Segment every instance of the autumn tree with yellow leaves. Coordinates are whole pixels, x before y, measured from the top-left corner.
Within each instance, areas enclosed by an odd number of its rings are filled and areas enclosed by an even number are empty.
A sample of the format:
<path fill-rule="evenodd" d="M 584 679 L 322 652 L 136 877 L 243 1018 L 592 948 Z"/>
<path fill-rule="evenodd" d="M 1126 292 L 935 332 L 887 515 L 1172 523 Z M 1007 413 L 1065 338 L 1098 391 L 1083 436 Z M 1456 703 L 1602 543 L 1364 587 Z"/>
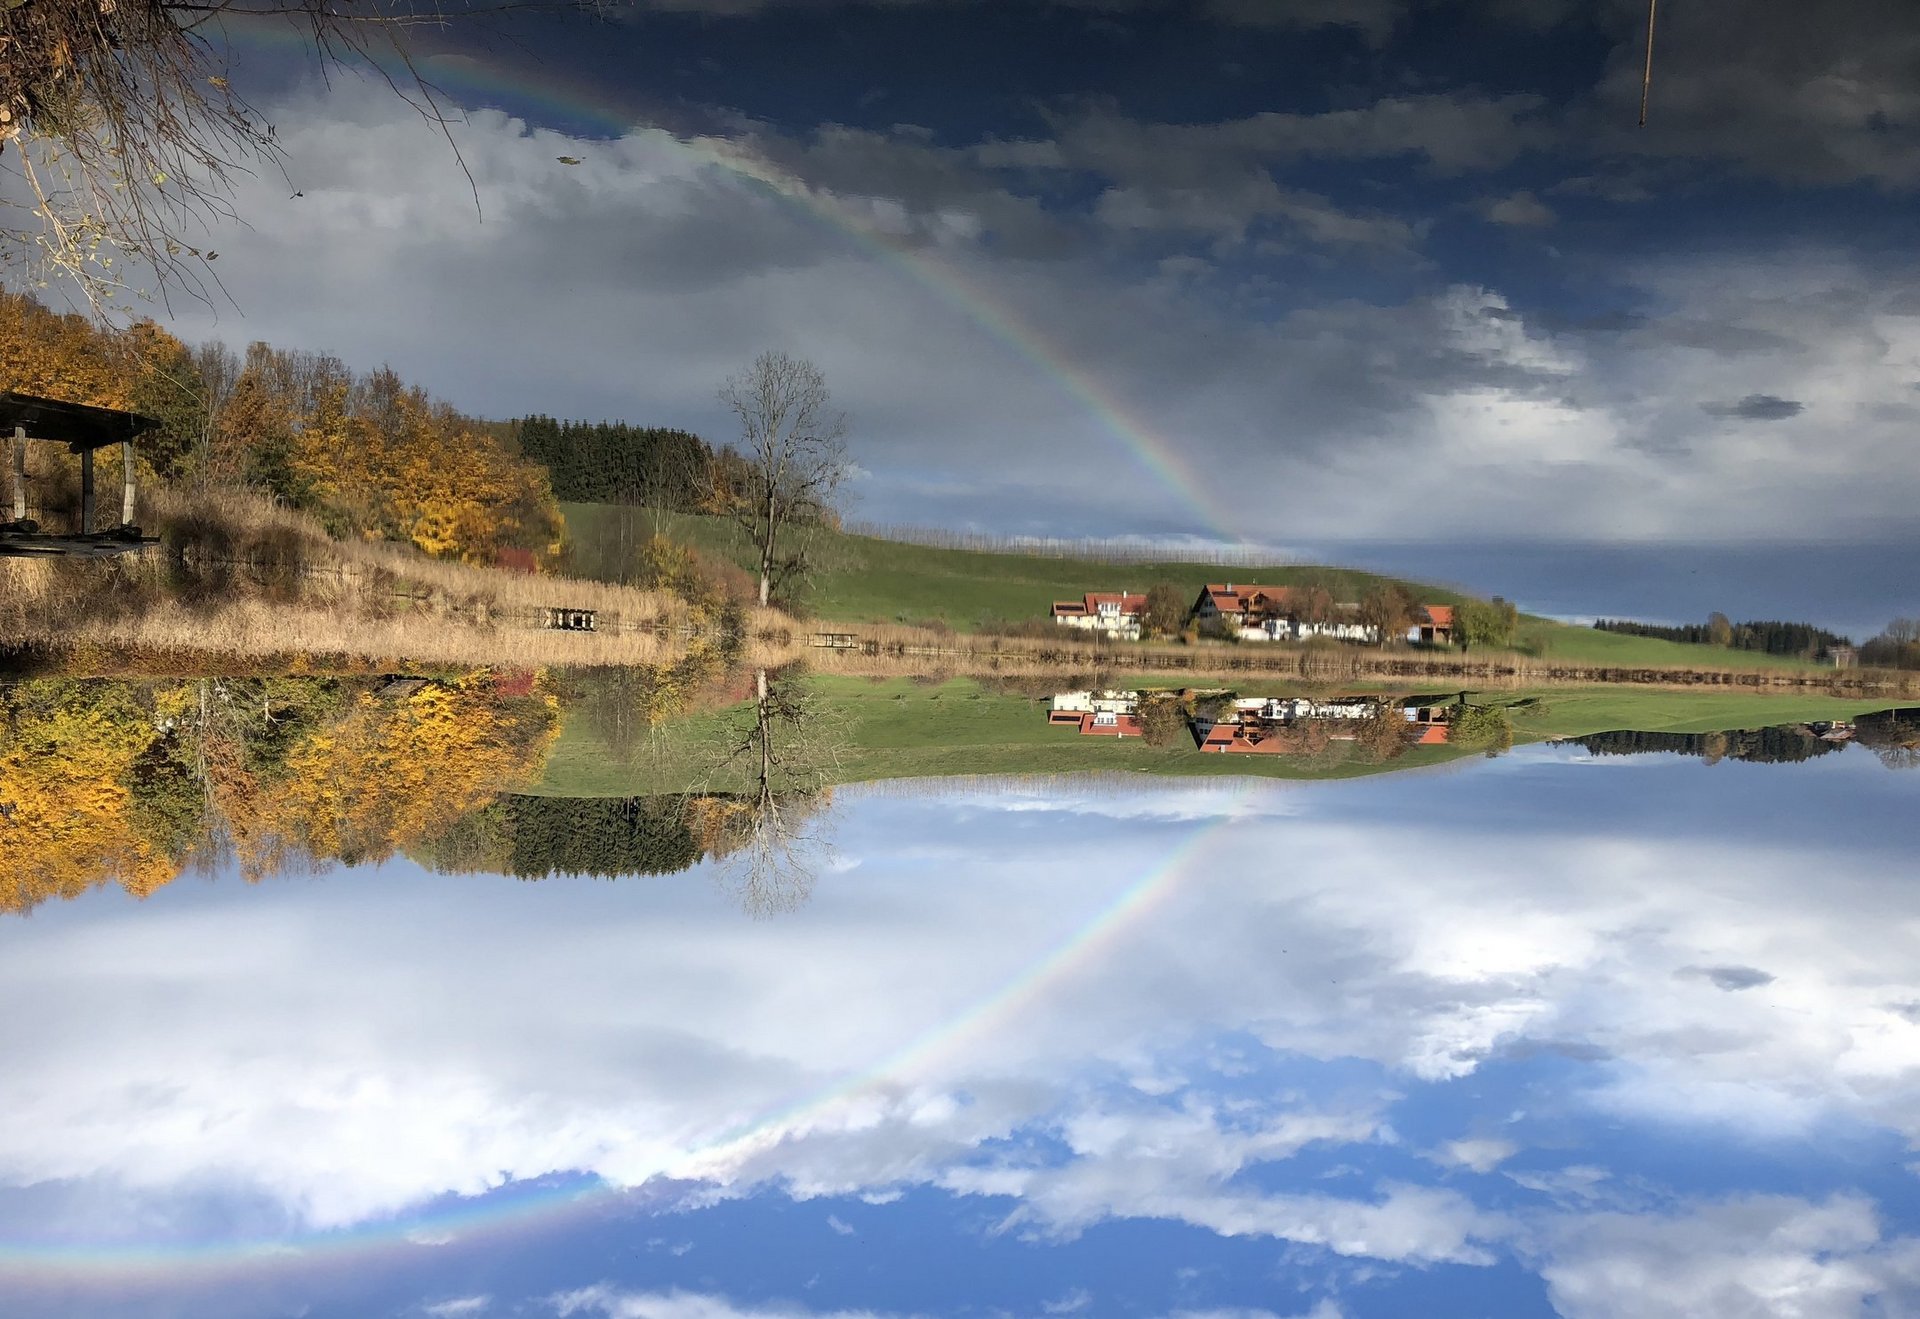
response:
<path fill-rule="evenodd" d="M 77 315 L 55 314 L 30 297 L 0 291 L 0 389 L 139 412 L 162 423 L 137 445 L 144 483 L 154 480 L 204 487 L 248 486 L 315 515 L 334 535 L 408 542 L 430 555 L 487 564 L 504 548 L 556 553 L 563 529 L 544 466 L 527 461 L 488 427 L 458 413 L 386 369 L 358 376 L 335 356 L 251 344 L 242 358 L 218 343 L 191 348 L 149 320 L 118 330 Z M 36 505 L 58 509 L 71 500 L 72 464 L 53 446 L 35 446 Z"/>

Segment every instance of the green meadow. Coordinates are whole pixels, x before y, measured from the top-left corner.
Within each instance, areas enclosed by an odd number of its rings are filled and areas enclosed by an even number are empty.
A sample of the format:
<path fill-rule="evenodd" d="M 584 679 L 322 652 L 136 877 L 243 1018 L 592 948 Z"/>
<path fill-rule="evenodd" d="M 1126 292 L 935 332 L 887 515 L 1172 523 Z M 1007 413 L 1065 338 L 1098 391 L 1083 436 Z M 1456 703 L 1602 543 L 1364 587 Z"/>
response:
<path fill-rule="evenodd" d="M 1058 557 L 936 548 L 827 531 L 815 541 L 820 568 L 806 597 L 807 612 L 822 619 L 859 623 L 944 624 L 962 632 L 997 623 L 1047 618 L 1051 602 L 1098 590 L 1144 591 L 1159 580 L 1189 586 L 1196 597 L 1205 581 L 1240 581 L 1282 585 L 1314 578 L 1345 598 L 1357 598 L 1382 577 L 1356 570 L 1289 565 L 1231 567 L 1179 562 L 1117 564 Z M 620 510 L 604 505 L 570 503 L 562 505 L 578 568 L 590 572 L 617 563 Z M 659 516 L 664 535 L 742 565 L 750 561 L 732 526 L 718 519 L 638 510 L 632 516 L 642 538 Z M 1421 587 L 1422 598 L 1444 604 L 1458 599 L 1457 592 Z"/>
<path fill-rule="evenodd" d="M 1228 566 L 1175 562 L 1117 564 L 1057 557 L 935 548 L 829 531 L 817 539 L 820 568 L 805 598 L 806 612 L 820 620 L 856 623 L 941 624 L 966 633 L 1003 623 L 1046 619 L 1052 602 L 1096 590 L 1145 590 L 1157 581 L 1173 582 L 1196 595 L 1207 580 L 1286 585 L 1311 579 L 1324 583 L 1341 598 L 1357 599 L 1383 577 L 1357 570 L 1302 565 Z M 1811 662 L 1746 651 L 1622 635 L 1525 616 L 1514 649 L 1529 656 L 1571 663 L 1628 667 L 1807 668 Z M 622 560 L 657 525 L 666 536 L 721 559 L 745 565 L 750 558 L 732 525 L 714 518 L 619 509 L 605 504 L 563 504 L 576 572 L 617 579 Z M 1461 596 L 1451 589 L 1405 582 L 1422 601 L 1454 604 Z"/>
<path fill-rule="evenodd" d="M 1341 758 L 1339 743 L 1330 758 L 1298 761 L 1279 757 L 1205 754 L 1185 747 L 1155 750 L 1137 739 L 1091 738 L 1046 722 L 1046 701 L 991 692 L 970 678 L 930 685 L 910 679 L 876 680 L 823 675 L 811 679 L 820 698 L 820 745 L 833 783 L 978 774 L 1048 774 L 1119 771 L 1175 776 L 1252 776 L 1297 779 L 1345 778 L 1436 765 L 1478 753 L 1448 746 L 1414 747 L 1385 765 Z M 1823 719 L 1843 719 L 1887 706 L 1887 701 L 1621 688 L 1565 688 L 1548 691 L 1489 693 L 1485 699 L 1510 705 L 1516 743 L 1616 730 L 1703 732 Z M 535 793 L 558 796 L 629 796 L 738 787 L 736 778 L 713 763 L 744 716 L 736 710 L 706 713 L 664 724 L 623 762 L 577 713 L 569 718 Z M 1281 689 L 1242 683 L 1247 694 Z"/>

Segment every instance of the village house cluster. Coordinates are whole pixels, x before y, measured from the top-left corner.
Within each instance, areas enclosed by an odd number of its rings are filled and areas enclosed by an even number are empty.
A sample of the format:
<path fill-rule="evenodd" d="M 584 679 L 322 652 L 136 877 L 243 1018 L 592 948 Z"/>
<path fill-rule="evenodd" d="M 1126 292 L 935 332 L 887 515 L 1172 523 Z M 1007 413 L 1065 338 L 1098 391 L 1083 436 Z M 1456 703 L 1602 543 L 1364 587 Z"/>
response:
<path fill-rule="evenodd" d="M 1186 612 L 1185 621 L 1245 641 L 1303 641 L 1318 638 L 1369 645 L 1380 642 L 1379 628 L 1364 621 L 1357 602 L 1331 602 L 1330 607 L 1308 610 L 1310 588 L 1209 582 Z M 1138 640 L 1143 632 L 1149 597 L 1124 590 L 1117 592 L 1088 592 L 1079 599 L 1053 601 L 1050 615 L 1057 625 L 1089 631 L 1117 640 Z M 1417 607 L 1404 639 L 1415 644 L 1444 645 L 1452 641 L 1453 607 L 1428 603 Z"/>
<path fill-rule="evenodd" d="M 1049 724 L 1072 727 L 1080 735 L 1120 739 L 1145 736 L 1140 711 L 1144 699 L 1176 701 L 1199 751 L 1224 754 L 1298 754 L 1302 740 L 1287 734 L 1310 728 L 1330 742 L 1358 740 L 1360 726 L 1386 712 L 1398 712 L 1406 741 L 1416 746 L 1448 743 L 1451 708 L 1443 703 L 1364 696 L 1324 698 L 1296 697 L 1240 697 L 1228 692 L 1173 691 L 1152 693 L 1112 689 L 1062 692 L 1054 696 L 1048 713 Z"/>

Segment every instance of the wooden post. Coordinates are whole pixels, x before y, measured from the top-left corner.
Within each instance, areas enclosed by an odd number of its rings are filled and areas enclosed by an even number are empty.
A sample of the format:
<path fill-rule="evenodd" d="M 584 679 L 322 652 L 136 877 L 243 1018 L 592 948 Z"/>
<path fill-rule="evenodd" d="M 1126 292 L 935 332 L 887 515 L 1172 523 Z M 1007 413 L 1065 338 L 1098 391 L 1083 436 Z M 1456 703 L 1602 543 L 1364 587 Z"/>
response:
<path fill-rule="evenodd" d="M 90 448 L 81 451 L 81 501 L 80 534 L 85 535 L 91 534 L 95 503 L 94 453 Z"/>
<path fill-rule="evenodd" d="M 121 446 L 123 467 L 123 510 L 121 522 L 123 526 L 133 526 L 135 515 L 135 484 L 134 451 L 131 441 L 123 441 Z"/>
<path fill-rule="evenodd" d="M 25 521 L 27 514 L 26 487 L 26 461 L 27 437 L 23 426 L 15 426 L 12 442 L 12 473 L 13 517 L 16 522 Z"/>

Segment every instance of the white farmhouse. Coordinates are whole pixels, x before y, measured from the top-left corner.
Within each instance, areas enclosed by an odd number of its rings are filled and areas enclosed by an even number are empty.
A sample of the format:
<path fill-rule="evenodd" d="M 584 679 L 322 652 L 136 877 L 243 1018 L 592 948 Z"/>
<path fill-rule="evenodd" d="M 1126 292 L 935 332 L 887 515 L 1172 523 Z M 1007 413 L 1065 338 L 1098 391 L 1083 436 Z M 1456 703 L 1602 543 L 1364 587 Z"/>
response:
<path fill-rule="evenodd" d="M 1123 591 L 1116 593 L 1087 593 L 1080 600 L 1054 601 L 1051 613 L 1056 624 L 1091 631 L 1119 639 L 1136 640 L 1140 638 L 1142 618 L 1148 605 L 1145 594 L 1134 594 Z"/>

